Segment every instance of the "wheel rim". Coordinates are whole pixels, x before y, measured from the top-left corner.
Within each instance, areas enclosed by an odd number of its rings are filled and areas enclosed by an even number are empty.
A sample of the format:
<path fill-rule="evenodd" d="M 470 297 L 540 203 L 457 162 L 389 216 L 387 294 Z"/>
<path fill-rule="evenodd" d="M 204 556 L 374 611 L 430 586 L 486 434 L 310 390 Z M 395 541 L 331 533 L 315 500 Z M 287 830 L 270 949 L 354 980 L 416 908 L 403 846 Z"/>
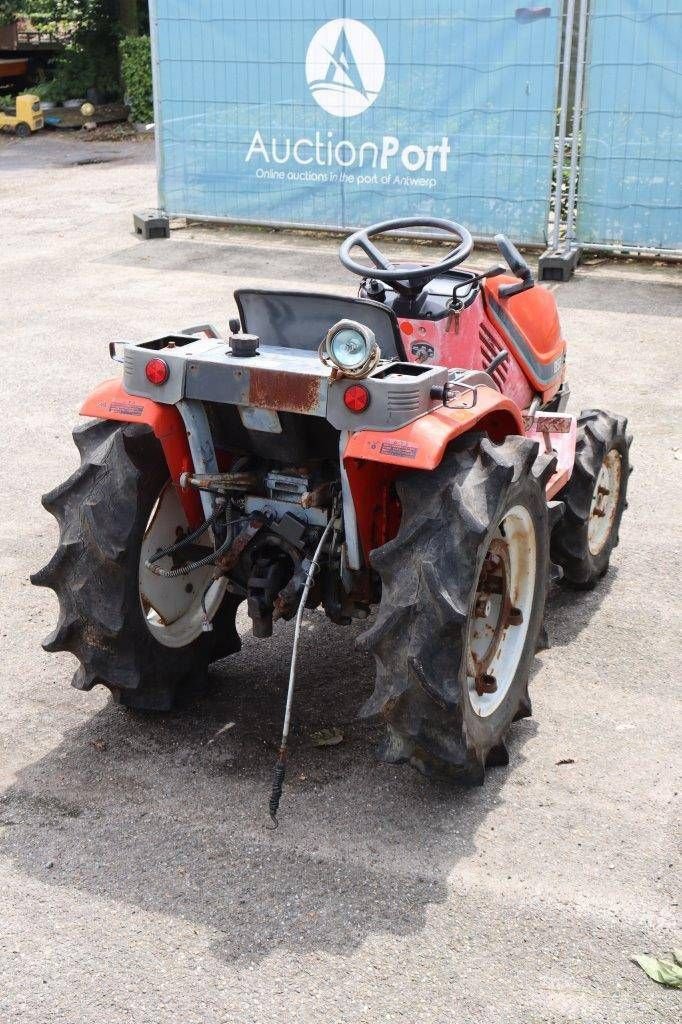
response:
<path fill-rule="evenodd" d="M 175 543 L 180 535 L 188 532 L 188 522 L 175 489 L 169 482 L 161 492 L 148 521 L 141 547 L 138 575 L 140 602 L 147 627 L 154 638 L 164 646 L 175 648 L 184 647 L 196 640 L 204 630 L 205 617 L 202 598 L 208 620 L 212 620 L 221 603 L 227 584 L 225 579 L 212 581 L 213 568 L 209 566 L 172 579 L 160 577 L 146 568 L 145 563 L 151 556 Z M 198 542 L 208 552 L 212 549 L 210 531 Z M 174 567 L 171 557 L 166 556 L 156 564 L 167 570 Z"/>
<path fill-rule="evenodd" d="M 617 450 L 611 449 L 604 458 L 593 492 L 588 523 L 588 545 L 590 553 L 594 556 L 598 555 L 605 547 L 611 535 L 614 526 L 621 488 L 622 458 Z"/>
<path fill-rule="evenodd" d="M 525 645 L 535 592 L 537 556 L 537 543 L 535 527 L 531 514 L 524 506 L 516 505 L 505 514 L 488 546 L 478 578 L 467 634 L 467 693 L 474 712 L 480 717 L 488 717 L 502 704 L 514 679 Z"/>

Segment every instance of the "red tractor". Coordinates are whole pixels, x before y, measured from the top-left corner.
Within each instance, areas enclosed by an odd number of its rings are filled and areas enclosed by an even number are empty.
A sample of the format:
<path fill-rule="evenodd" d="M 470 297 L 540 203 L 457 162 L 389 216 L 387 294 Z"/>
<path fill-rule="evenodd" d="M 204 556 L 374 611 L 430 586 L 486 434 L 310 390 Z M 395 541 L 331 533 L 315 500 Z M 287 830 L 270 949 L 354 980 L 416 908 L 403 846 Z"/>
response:
<path fill-rule="evenodd" d="M 625 418 L 593 409 L 576 418 L 566 412 L 565 348 L 553 296 L 535 283 L 526 261 L 503 235 L 495 239 L 511 273 L 499 265 L 481 274 L 461 267 L 474 246 L 466 228 L 441 219 L 412 218 L 382 223 L 349 236 L 340 249 L 341 263 L 362 278 L 358 297 L 248 289 L 235 292 L 239 314 L 226 338 L 209 325 L 112 348 L 112 357 L 123 362 L 123 378 L 105 381 L 80 409 L 88 421 L 74 431 L 82 466 L 43 500 L 61 528 L 58 551 L 32 582 L 52 588 L 59 597 L 59 621 L 44 649 L 72 652 L 80 663 L 73 682 L 79 690 L 106 685 L 117 701 L 132 708 L 166 710 L 195 690 L 211 663 L 240 649 L 234 616 L 245 601 L 255 637 L 270 637 L 274 621 L 320 606 L 336 624 L 377 613 L 360 641 L 376 655 L 376 686 L 363 712 L 383 718 L 387 731 L 379 755 L 389 762 L 411 764 L 427 775 L 481 783 L 487 765 L 508 763 L 504 738 L 513 721 L 531 714 L 528 683 L 533 656 L 543 641 L 543 615 L 550 578 L 589 589 L 606 573 L 626 502 L 630 443 Z M 374 240 L 378 234 L 434 228 L 453 238 L 453 249 L 438 263 L 391 262 Z M 372 267 L 352 258 L 355 246 L 363 250 Z M 285 733 L 291 712 L 296 634 Z"/>

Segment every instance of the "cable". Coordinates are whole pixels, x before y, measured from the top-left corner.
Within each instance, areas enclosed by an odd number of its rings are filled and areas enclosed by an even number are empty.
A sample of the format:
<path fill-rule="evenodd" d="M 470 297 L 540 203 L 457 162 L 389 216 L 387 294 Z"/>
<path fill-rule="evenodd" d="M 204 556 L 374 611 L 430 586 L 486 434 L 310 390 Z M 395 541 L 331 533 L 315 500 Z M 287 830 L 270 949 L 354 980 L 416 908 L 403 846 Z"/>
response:
<path fill-rule="evenodd" d="M 169 552 L 173 553 L 190 542 L 190 538 L 195 539 L 196 531 L 185 538 L 171 549 L 158 553 L 151 559 L 145 561 L 145 567 L 154 574 L 166 579 L 172 579 L 188 575 L 194 571 L 212 564 L 231 547 L 234 541 L 233 528 L 241 522 L 247 521 L 250 517 L 246 516 L 230 521 L 230 533 L 225 541 L 216 549 L 210 552 L 204 557 L 198 560 L 173 569 L 166 569 L 153 564 Z M 204 532 L 203 528 L 198 532 L 199 537 Z M 211 517 L 203 525 L 210 524 Z"/>
<path fill-rule="evenodd" d="M 164 557 L 174 554 L 183 547 L 197 539 L 205 533 L 207 529 L 215 523 L 225 509 L 225 504 L 218 502 L 214 511 L 210 516 L 193 531 L 170 546 L 157 552 L 145 562 L 145 567 L 151 569 L 152 565 Z"/>
<path fill-rule="evenodd" d="M 216 581 L 215 578 L 210 579 L 207 585 L 202 592 L 201 601 L 201 606 L 203 615 L 202 624 L 202 632 L 213 632 L 213 625 L 211 620 L 209 617 L 206 605 L 206 599 L 209 592 L 213 585 Z"/>
<path fill-rule="evenodd" d="M 319 567 L 318 560 L 327 537 L 335 522 L 335 510 L 332 514 L 321 536 L 310 564 L 295 620 L 294 637 L 284 721 L 278 759 L 276 763 L 273 775 L 273 784 L 269 804 L 270 817 L 273 823 L 272 828 L 278 828 L 277 812 L 281 798 L 286 767 L 287 747 L 294 690 L 297 655 L 303 614 L 308 597 L 316 571 Z"/>

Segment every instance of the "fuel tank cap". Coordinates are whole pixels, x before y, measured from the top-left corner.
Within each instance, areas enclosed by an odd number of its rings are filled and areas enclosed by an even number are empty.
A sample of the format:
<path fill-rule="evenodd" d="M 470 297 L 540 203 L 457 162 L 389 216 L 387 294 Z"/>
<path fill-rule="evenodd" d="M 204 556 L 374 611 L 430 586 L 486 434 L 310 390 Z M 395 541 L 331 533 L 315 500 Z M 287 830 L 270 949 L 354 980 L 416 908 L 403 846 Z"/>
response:
<path fill-rule="evenodd" d="M 229 342 L 232 355 L 238 357 L 251 357 L 259 354 L 259 336 L 250 334 L 238 332 L 230 335 Z"/>

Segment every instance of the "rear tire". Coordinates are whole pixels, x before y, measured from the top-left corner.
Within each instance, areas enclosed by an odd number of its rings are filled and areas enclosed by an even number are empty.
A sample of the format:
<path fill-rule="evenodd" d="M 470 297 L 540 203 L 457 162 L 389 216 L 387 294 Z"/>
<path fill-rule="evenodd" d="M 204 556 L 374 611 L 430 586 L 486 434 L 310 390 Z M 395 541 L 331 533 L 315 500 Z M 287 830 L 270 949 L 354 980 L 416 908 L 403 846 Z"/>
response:
<path fill-rule="evenodd" d="M 482 784 L 486 765 L 509 763 L 504 738 L 513 720 L 531 715 L 528 685 L 531 664 L 542 639 L 543 616 L 549 576 L 550 513 L 545 496 L 545 483 L 553 471 L 555 459 L 538 455 L 538 444 L 523 437 L 511 437 L 498 447 L 482 435 L 468 435 L 433 472 L 412 472 L 396 482 L 403 513 L 397 537 L 371 554 L 371 561 L 382 580 L 382 598 L 376 622 L 359 640 L 376 655 L 377 673 L 375 690 L 362 713 L 380 715 L 388 725 L 387 737 L 379 751 L 380 759 L 394 763 L 409 763 L 427 776 Z M 483 650 L 496 644 L 496 654 L 482 674 Z M 497 664 L 496 692 L 479 694 L 479 686 L 489 686 Z M 514 604 L 524 604 L 521 624 L 512 624 Z M 500 568 L 504 546 L 508 547 L 508 572 Z"/>
<path fill-rule="evenodd" d="M 565 503 L 565 513 L 552 534 L 552 557 L 563 569 L 563 580 L 577 589 L 591 589 L 607 572 L 612 549 L 618 545 L 620 521 L 627 506 L 627 485 L 632 469 L 629 458 L 632 436 L 627 433 L 627 420 L 599 410 L 584 410 L 579 417 L 574 469 L 570 480 L 557 497 Z"/>
<path fill-rule="evenodd" d="M 46 652 L 70 651 L 81 663 L 72 680 L 75 688 L 89 690 L 98 683 L 109 688 L 117 702 L 141 710 L 166 711 L 187 698 L 205 679 L 209 663 L 239 650 L 242 645 L 234 624 L 238 600 L 227 594 L 213 620 L 213 632 L 202 633 L 188 645 L 171 647 L 158 642 L 147 624 L 139 592 L 140 551 L 153 509 L 169 478 L 160 444 L 148 426 L 96 420 L 75 429 L 74 440 L 81 454 L 81 466 L 65 483 L 43 497 L 43 506 L 58 520 L 60 531 L 59 548 L 47 566 L 31 578 L 34 584 L 53 589 L 59 598 L 59 616 L 56 630 L 42 643 Z"/>

